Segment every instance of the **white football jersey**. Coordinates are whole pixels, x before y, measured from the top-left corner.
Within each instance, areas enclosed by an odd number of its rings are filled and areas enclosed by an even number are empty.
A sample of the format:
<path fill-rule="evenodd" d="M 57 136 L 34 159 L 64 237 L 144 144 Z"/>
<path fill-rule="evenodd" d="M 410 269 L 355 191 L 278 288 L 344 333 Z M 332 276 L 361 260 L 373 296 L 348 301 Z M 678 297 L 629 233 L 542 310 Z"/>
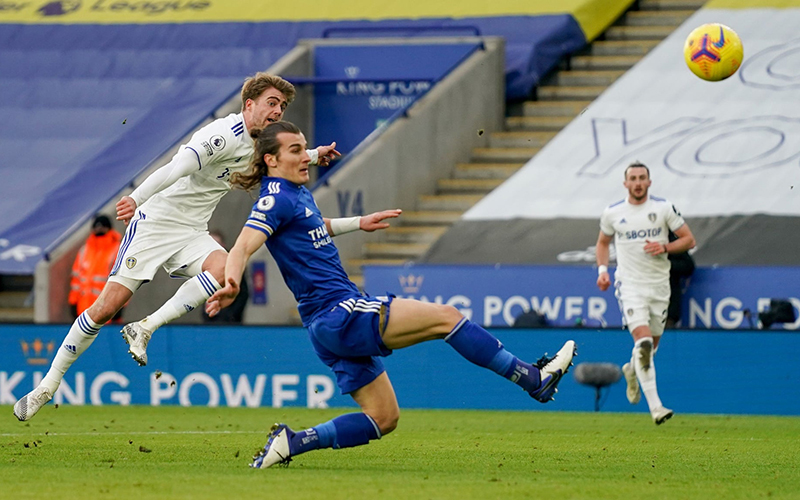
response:
<path fill-rule="evenodd" d="M 669 280 L 670 263 L 666 253 L 653 256 L 646 253 L 644 247 L 647 241 L 665 244 L 669 241 L 668 232 L 680 228 L 685 222 L 678 210 L 667 200 L 651 196 L 641 205 L 630 204 L 627 199 L 611 205 L 604 210 L 600 220 L 601 231 L 608 236 L 614 235 L 617 260 L 617 267 L 614 277 L 615 281 L 634 284 L 658 284 Z"/>
<path fill-rule="evenodd" d="M 246 129 L 242 113 L 234 113 L 214 121 L 195 132 L 189 142 L 181 146 L 181 151 L 188 149 L 196 156 L 198 169 L 193 173 L 180 178 L 172 185 L 148 199 L 139 208 L 150 219 L 177 223 L 201 230 L 205 230 L 213 212 L 221 198 L 231 190 L 230 175 L 236 172 L 246 172 L 254 149 L 254 142 Z"/>

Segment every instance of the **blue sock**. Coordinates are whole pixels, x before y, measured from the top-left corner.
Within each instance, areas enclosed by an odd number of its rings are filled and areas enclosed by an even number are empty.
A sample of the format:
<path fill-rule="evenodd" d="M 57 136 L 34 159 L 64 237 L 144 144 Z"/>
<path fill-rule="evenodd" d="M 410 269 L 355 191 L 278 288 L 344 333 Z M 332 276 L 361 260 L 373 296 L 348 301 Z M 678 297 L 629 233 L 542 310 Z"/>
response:
<path fill-rule="evenodd" d="M 326 448 L 338 449 L 358 446 L 366 444 L 371 440 L 380 439 L 381 435 L 378 427 L 372 418 L 363 413 L 352 413 L 337 417 L 329 421 L 306 430 L 294 433 L 290 438 L 290 452 L 293 456 L 317 449 Z"/>
<path fill-rule="evenodd" d="M 458 353 L 471 362 L 479 366 L 489 369 L 520 386 L 526 391 L 535 390 L 540 386 L 539 370 L 531 365 L 520 360 L 504 348 L 501 342 L 480 326 L 468 320 L 463 318 L 445 339 Z"/>

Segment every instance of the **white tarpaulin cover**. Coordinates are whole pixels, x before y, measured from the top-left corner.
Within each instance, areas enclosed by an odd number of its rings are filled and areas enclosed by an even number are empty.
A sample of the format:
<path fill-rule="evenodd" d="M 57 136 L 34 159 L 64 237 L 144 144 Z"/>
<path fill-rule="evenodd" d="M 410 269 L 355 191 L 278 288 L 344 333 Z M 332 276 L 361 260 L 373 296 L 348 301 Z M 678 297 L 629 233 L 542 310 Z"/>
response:
<path fill-rule="evenodd" d="M 624 198 L 627 193 L 622 185 L 625 167 L 636 159 L 649 166 L 653 183 L 650 193 L 671 200 L 687 219 L 698 240 L 697 261 L 702 264 L 766 264 L 797 265 L 800 259 L 800 132 L 800 9 L 756 9 L 731 10 L 701 9 L 616 82 L 518 172 L 464 215 L 463 219 L 436 244 L 427 257 L 430 262 L 542 262 L 593 261 L 593 258 L 565 260 L 564 253 L 585 250 L 597 239 L 599 217 L 605 206 Z M 744 41 L 744 63 L 737 74 L 722 82 L 706 82 L 691 74 L 684 61 L 683 44 L 687 35 L 697 26 L 714 21 L 732 27 Z"/>

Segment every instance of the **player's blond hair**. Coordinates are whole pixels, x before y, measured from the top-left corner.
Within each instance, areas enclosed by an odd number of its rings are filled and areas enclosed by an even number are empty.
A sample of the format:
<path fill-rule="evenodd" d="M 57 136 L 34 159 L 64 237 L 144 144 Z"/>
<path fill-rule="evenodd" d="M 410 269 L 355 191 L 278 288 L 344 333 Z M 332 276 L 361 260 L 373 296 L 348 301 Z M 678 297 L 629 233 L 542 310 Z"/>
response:
<path fill-rule="evenodd" d="M 249 133 L 254 140 L 254 151 L 248 171 L 244 173 L 234 173 L 231 177 L 231 186 L 248 191 L 252 189 L 258 185 L 263 177 L 268 175 L 268 167 L 263 157 L 268 154 L 278 157 L 281 144 L 277 136 L 282 133 L 287 133 L 300 134 L 301 130 L 291 122 L 282 121 L 268 124 L 264 129 L 254 129 Z"/>
<path fill-rule="evenodd" d="M 270 88 L 274 88 L 284 94 L 288 105 L 293 101 L 296 95 L 296 90 L 292 84 L 279 76 L 273 75 L 263 72 L 259 72 L 254 75 L 245 79 L 241 92 L 242 106 L 243 111 L 248 99 L 255 100 Z"/>

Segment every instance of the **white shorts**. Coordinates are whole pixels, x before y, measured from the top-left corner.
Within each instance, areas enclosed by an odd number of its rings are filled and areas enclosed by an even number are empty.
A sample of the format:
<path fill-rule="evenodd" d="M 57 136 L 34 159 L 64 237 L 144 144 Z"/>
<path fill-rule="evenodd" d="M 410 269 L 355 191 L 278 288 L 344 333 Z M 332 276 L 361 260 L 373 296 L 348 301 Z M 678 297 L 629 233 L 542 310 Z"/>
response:
<path fill-rule="evenodd" d="M 653 336 L 662 336 L 667 317 L 670 295 L 670 287 L 669 282 L 654 285 L 624 284 L 616 281 L 615 286 L 616 290 L 615 294 L 617 298 L 622 315 L 624 324 L 631 332 L 638 327 L 648 325 Z"/>
<path fill-rule="evenodd" d="M 160 266 L 173 277 L 193 277 L 202 272 L 202 264 L 211 253 L 217 250 L 225 250 L 204 230 L 198 230 L 180 224 L 150 221 L 145 215 L 138 211 L 130 223 L 122 240 L 114 266 L 110 274 L 112 282 L 114 277 L 143 281 L 151 281 Z"/>

